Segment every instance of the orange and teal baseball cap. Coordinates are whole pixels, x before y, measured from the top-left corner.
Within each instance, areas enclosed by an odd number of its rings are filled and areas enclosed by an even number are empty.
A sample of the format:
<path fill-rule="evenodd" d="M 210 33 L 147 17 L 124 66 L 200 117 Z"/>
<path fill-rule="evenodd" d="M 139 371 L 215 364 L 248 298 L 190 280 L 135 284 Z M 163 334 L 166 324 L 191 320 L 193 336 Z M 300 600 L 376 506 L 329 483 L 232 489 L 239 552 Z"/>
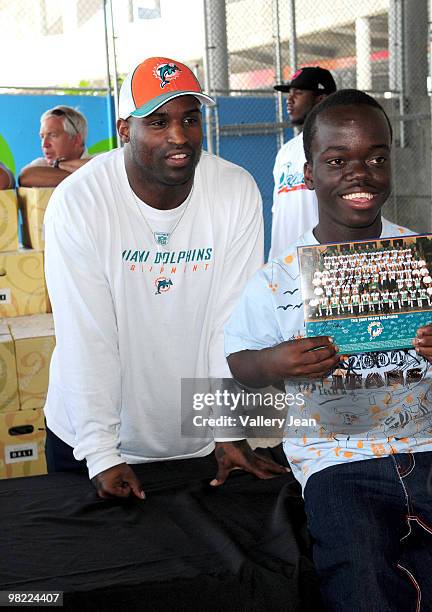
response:
<path fill-rule="evenodd" d="M 216 103 L 212 98 L 203 93 L 200 84 L 192 71 L 185 65 L 175 60 L 162 57 L 153 57 L 145 60 L 134 68 L 128 75 L 121 86 L 119 97 L 119 117 L 124 120 L 131 116 L 136 117 L 146 117 L 170 100 L 180 96 L 191 95 L 195 97 L 203 104 L 212 106 Z"/>

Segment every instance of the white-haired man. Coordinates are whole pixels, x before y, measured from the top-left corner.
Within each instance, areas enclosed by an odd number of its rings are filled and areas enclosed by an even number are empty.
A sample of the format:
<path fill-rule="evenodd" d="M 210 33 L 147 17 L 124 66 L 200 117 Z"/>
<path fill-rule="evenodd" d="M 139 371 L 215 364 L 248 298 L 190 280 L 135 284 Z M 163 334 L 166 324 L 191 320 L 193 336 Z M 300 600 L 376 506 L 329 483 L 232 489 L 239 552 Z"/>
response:
<path fill-rule="evenodd" d="M 19 184 L 24 187 L 55 187 L 68 176 L 88 162 L 90 158 L 87 153 L 85 146 L 87 135 L 87 121 L 83 114 L 70 106 L 58 106 L 44 112 L 41 118 L 40 134 L 43 157 L 39 157 L 23 168 L 19 176 Z"/>

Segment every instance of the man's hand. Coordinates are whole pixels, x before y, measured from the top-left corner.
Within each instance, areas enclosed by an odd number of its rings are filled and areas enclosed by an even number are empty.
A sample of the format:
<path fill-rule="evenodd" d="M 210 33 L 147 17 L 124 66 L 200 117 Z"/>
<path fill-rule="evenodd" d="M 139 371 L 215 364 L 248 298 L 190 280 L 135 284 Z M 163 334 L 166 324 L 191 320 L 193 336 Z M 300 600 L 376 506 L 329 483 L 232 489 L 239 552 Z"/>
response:
<path fill-rule="evenodd" d="M 269 363 L 273 371 L 277 372 L 279 378 L 285 379 L 298 378 L 321 378 L 328 374 L 337 364 L 340 358 L 337 354 L 338 348 L 328 336 L 320 336 L 319 337 L 303 338 L 291 341 L 284 342 L 270 349 L 269 359 Z"/>
<path fill-rule="evenodd" d="M 60 159 L 59 169 L 72 173 L 87 163 L 92 158 L 86 158 L 82 159 L 68 159 L 70 160 Z"/>
<path fill-rule="evenodd" d="M 420 327 L 417 331 L 417 335 L 413 342 L 416 352 L 432 363 L 432 325 L 425 325 L 427 326 Z"/>
<path fill-rule="evenodd" d="M 140 482 L 130 466 L 124 463 L 108 469 L 96 475 L 91 479 L 97 490 L 98 496 L 104 499 L 115 497 L 127 497 L 132 494 L 141 499 L 145 499 L 145 495 Z"/>
<path fill-rule="evenodd" d="M 290 341 L 285 341 L 273 347 L 259 350 L 243 350 L 229 355 L 227 359 L 232 373 L 235 379 L 246 386 L 257 388 L 272 385 L 283 379 L 313 379 L 324 378 L 338 363 L 341 357 L 337 354 L 338 348 L 329 337 L 324 336 L 319 337 L 303 338 Z"/>
<path fill-rule="evenodd" d="M 265 459 L 254 453 L 246 440 L 242 440 L 231 442 L 215 442 L 215 454 L 218 465 L 218 471 L 215 479 L 210 482 L 210 486 L 219 486 L 224 483 L 233 469 L 242 469 L 253 474 L 261 479 L 269 479 L 290 471 L 289 468 L 284 467 L 270 460 Z"/>

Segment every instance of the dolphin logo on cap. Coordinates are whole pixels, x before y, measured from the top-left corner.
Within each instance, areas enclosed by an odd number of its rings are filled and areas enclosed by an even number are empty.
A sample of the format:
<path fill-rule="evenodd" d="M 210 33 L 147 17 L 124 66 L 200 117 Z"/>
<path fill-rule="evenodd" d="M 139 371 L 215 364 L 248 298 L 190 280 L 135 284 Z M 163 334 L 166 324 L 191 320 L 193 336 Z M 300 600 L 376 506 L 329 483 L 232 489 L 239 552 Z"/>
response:
<path fill-rule="evenodd" d="M 175 64 L 171 63 L 169 64 L 165 64 L 158 66 L 156 70 L 157 74 L 161 81 L 161 88 L 164 88 L 170 81 L 169 77 L 176 74 L 176 73 L 181 71 Z"/>

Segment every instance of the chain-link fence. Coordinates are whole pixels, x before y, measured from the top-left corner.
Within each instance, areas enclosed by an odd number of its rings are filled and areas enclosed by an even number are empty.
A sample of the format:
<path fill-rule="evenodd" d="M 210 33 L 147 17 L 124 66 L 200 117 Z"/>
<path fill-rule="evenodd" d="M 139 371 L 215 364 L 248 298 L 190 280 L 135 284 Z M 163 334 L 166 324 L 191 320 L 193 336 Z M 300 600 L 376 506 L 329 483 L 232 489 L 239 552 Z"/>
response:
<path fill-rule="evenodd" d="M 390 219 L 419 231 L 431 231 L 431 147 L 429 37 L 428 0 L 363 0 L 359 4 L 346 0 L 270 0 L 264 3 L 257 0 L 206 0 L 208 41 L 207 48 L 208 80 L 212 92 L 218 96 L 241 96 L 245 98 L 243 104 L 244 120 L 228 125 L 221 123 L 216 116 L 212 130 L 216 144 L 216 151 L 226 157 L 227 148 L 222 141 L 235 133 L 236 139 L 228 150 L 228 156 L 236 162 L 242 157 L 252 130 L 255 141 L 260 128 L 262 137 L 253 159 L 243 159 L 243 164 L 253 172 L 257 164 L 261 168 L 258 176 L 264 199 L 264 209 L 267 232 L 271 224 L 271 164 L 281 143 L 293 134 L 283 130 L 289 123 L 282 94 L 274 94 L 273 85 L 288 80 L 295 69 L 305 66 L 321 66 L 331 71 L 339 89 L 355 87 L 366 91 L 378 99 L 386 109 L 394 126 L 395 142 L 393 157 L 393 193 L 384 213 Z M 271 125 L 262 118 L 263 97 L 274 101 L 274 116 Z M 255 127 L 249 126 L 251 116 L 255 116 Z"/>
<path fill-rule="evenodd" d="M 297 67 L 319 65 L 331 71 L 339 87 L 355 87 L 368 91 L 382 102 L 389 114 L 395 131 L 394 166 L 394 190 L 385 214 L 391 219 L 417 230 L 432 230 L 431 197 L 430 43 L 428 0 L 325 0 L 186 0 L 33 0 L 0 0 L 2 66 L 0 93 L 45 93 L 99 95 L 106 96 L 109 116 L 112 92 L 115 101 L 121 79 L 135 63 L 150 55 L 163 55 L 185 61 L 196 71 L 206 90 L 217 98 L 217 107 L 207 115 L 206 147 L 246 167 L 256 178 L 263 194 L 267 241 L 269 237 L 273 183 L 272 168 L 278 148 L 292 135 L 283 95 L 273 90 L 273 85 L 287 80 Z M 0 137 L 0 158 L 4 160 L 1 137 L 5 133 L 2 125 Z"/>

